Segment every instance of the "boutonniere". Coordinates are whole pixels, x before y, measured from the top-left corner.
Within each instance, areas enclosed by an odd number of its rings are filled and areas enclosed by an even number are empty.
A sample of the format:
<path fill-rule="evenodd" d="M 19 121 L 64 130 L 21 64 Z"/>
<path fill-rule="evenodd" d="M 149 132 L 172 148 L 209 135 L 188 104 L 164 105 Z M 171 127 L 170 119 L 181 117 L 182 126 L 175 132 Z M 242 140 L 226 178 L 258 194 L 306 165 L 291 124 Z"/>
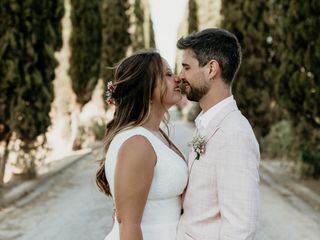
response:
<path fill-rule="evenodd" d="M 197 135 L 195 136 L 194 136 L 192 140 L 189 144 L 192 148 L 192 152 L 193 150 L 196 154 L 196 156 L 195 160 L 199 160 L 200 156 L 201 155 L 205 153 L 206 147 L 206 140 L 204 136 Z"/>

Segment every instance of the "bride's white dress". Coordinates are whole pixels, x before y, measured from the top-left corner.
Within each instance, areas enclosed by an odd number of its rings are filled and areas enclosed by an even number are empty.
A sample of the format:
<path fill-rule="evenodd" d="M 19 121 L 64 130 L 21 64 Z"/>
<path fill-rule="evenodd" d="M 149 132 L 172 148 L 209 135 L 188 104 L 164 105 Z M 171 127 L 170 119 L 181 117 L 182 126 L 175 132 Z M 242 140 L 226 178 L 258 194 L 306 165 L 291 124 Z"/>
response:
<path fill-rule="evenodd" d="M 187 183 L 188 175 L 187 165 L 183 159 L 175 152 L 166 145 L 151 132 L 145 128 L 141 127 L 134 127 L 134 128 L 121 132 L 115 136 L 111 143 L 106 156 L 106 165 L 105 163 L 106 176 L 110 186 L 111 193 L 114 197 L 114 176 L 117 157 L 119 149 L 124 142 L 131 137 L 137 135 L 141 135 L 148 139 L 153 147 L 157 157 L 157 161 L 154 170 L 154 174 L 150 190 L 143 214 L 141 225 L 144 240 L 175 240 L 176 236 L 177 226 L 180 218 L 181 210 L 181 195 Z M 105 240 L 119 240 L 119 223 L 116 221 L 110 233 L 106 236 Z"/>

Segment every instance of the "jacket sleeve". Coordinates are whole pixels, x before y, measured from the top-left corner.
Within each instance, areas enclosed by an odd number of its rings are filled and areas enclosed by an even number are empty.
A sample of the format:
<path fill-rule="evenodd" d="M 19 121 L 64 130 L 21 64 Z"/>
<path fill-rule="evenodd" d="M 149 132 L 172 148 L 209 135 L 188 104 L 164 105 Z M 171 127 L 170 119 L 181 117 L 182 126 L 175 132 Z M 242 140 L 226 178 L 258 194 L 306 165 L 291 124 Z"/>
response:
<path fill-rule="evenodd" d="M 258 171 L 260 158 L 259 147 L 253 134 L 239 131 L 229 131 L 221 133 L 224 135 L 224 140 L 219 148 L 216 156 L 218 160 L 216 163 L 217 191 L 222 223 L 220 231 L 220 240 L 253 240 L 255 236 L 257 222 L 259 199 L 259 175 Z"/>

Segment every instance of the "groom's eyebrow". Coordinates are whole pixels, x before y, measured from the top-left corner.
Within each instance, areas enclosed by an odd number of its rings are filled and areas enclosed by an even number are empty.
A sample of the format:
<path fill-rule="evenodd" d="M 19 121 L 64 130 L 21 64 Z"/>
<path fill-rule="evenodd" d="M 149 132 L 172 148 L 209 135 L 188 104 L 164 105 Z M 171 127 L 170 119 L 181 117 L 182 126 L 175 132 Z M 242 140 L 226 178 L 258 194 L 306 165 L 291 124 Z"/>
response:
<path fill-rule="evenodd" d="M 189 64 L 183 63 L 182 62 L 182 66 L 185 67 L 189 67 Z"/>

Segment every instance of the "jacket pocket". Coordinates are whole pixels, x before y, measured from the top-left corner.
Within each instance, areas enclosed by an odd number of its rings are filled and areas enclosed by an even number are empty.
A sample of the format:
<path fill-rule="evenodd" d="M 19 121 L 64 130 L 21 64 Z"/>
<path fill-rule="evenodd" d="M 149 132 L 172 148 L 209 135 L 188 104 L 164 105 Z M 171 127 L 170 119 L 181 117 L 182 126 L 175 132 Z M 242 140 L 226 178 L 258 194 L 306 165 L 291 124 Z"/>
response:
<path fill-rule="evenodd" d="M 187 240 L 197 240 L 189 234 L 190 233 L 185 233 L 186 239 Z"/>

